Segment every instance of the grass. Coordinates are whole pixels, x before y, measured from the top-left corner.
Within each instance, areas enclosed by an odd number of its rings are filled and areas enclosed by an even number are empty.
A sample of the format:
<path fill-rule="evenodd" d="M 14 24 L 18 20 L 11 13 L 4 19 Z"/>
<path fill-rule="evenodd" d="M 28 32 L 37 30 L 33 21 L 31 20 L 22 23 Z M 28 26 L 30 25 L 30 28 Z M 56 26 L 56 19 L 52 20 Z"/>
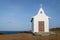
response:
<path fill-rule="evenodd" d="M 52 31 L 56 33 L 57 34 L 52 34 L 48 36 L 35 36 L 31 33 L 26 33 L 28 32 L 24 33 L 26 32 L 23 33 L 15 34 L 4 35 L 0 35 L 0 40 L 60 40 L 60 29 L 52 29 L 49 31 Z"/>

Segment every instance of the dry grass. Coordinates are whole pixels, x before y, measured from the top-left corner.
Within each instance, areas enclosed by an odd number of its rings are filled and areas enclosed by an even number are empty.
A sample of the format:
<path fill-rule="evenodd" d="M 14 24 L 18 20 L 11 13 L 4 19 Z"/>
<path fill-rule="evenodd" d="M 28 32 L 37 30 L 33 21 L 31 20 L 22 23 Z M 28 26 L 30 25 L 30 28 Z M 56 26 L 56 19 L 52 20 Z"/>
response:
<path fill-rule="evenodd" d="M 57 33 L 56 34 L 47 36 L 34 36 L 30 33 L 26 33 L 14 34 L 4 35 L 0 35 L 0 40 L 60 40 L 60 30 L 55 30 L 53 31 Z"/>

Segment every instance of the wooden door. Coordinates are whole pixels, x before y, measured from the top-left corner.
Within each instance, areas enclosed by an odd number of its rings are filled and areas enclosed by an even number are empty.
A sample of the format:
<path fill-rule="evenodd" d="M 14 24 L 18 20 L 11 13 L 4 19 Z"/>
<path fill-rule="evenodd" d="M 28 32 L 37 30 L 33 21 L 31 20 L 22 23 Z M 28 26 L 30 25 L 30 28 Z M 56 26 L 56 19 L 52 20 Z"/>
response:
<path fill-rule="evenodd" d="M 39 32 L 44 32 L 44 21 L 40 21 L 39 20 L 38 25 Z"/>

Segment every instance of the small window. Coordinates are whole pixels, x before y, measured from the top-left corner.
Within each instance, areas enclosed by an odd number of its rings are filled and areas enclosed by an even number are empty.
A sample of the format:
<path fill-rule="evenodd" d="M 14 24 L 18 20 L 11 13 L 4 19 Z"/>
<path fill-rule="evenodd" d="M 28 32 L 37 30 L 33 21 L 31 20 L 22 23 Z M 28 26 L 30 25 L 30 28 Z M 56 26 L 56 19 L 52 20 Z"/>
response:
<path fill-rule="evenodd" d="M 40 13 L 42 14 L 42 10 Z"/>

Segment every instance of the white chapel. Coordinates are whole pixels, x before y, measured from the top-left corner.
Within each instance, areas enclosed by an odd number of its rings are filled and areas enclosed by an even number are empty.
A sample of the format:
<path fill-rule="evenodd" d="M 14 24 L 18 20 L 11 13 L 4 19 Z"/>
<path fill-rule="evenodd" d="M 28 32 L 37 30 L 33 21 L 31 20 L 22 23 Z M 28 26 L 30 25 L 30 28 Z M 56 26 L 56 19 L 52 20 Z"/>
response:
<path fill-rule="evenodd" d="M 41 6 L 37 14 L 38 15 L 33 16 L 31 20 L 32 24 L 32 31 L 33 33 L 38 32 L 49 32 L 49 16 L 46 15 L 42 7 L 43 6 Z"/>

